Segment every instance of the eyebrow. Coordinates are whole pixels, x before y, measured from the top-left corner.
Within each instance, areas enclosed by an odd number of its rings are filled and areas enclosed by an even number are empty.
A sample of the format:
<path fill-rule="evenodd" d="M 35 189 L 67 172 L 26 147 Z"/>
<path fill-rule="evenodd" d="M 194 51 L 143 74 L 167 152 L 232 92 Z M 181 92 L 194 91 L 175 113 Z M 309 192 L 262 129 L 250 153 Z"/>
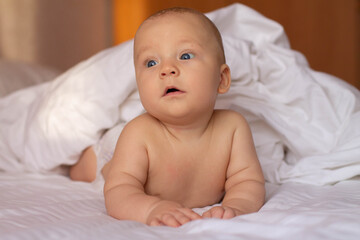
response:
<path fill-rule="evenodd" d="M 138 51 L 137 49 L 137 53 L 138 54 L 134 55 L 135 60 L 136 59 L 145 51 L 148 51 L 146 50 L 153 48 L 149 45 L 148 45 L 141 47 Z"/>
<path fill-rule="evenodd" d="M 187 44 L 191 45 L 195 45 L 201 48 L 202 48 L 202 44 L 201 44 L 197 41 L 193 39 L 190 40 L 185 38 L 178 41 L 178 45 Z M 153 48 L 154 47 L 150 44 L 146 44 L 148 45 L 142 46 L 137 50 L 137 54 L 135 56 L 134 54 L 134 59 L 138 59 L 141 54 L 146 51 Z"/>
<path fill-rule="evenodd" d="M 187 39 L 183 39 L 179 41 L 179 44 L 193 44 L 197 45 L 201 47 L 203 45 L 201 44 L 197 41 L 193 39 L 191 40 Z"/>

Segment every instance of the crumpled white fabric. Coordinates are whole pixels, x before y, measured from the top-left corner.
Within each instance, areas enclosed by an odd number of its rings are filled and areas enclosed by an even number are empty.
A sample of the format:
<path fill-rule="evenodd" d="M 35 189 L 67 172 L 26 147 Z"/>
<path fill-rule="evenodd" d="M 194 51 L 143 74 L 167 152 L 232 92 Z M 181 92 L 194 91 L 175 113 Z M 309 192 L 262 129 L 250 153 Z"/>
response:
<path fill-rule="evenodd" d="M 100 137 L 105 129 L 112 127 L 119 119 L 119 105 L 125 104 L 128 97 L 136 88 L 135 76 L 132 61 L 132 40 L 121 45 L 103 51 L 74 67 L 51 82 L 25 89 L 1 99 L 0 104 L 0 160 L 0 169 L 7 171 L 46 171 L 54 168 L 62 164 L 74 164 L 83 149 L 95 143 Z"/>
<path fill-rule="evenodd" d="M 242 4 L 235 4 L 208 14 L 222 33 L 227 61 L 231 69 L 233 82 L 229 93 L 219 96 L 216 107 L 233 109 L 243 114 L 248 120 L 252 129 L 257 152 L 267 181 L 278 183 L 291 181 L 322 185 L 329 184 L 360 175 L 360 92 L 341 80 L 329 75 L 314 71 L 309 67 L 305 58 L 299 53 L 292 50 L 282 27 Z M 20 91 L 0 100 L 0 169 L 7 171 L 46 171 L 63 164 L 74 164 L 84 148 L 97 142 L 105 130 L 121 122 L 127 122 L 143 111 L 139 100 L 128 97 L 137 95 L 132 59 L 132 41 L 130 41 L 102 52 L 75 67 L 50 83 Z"/>

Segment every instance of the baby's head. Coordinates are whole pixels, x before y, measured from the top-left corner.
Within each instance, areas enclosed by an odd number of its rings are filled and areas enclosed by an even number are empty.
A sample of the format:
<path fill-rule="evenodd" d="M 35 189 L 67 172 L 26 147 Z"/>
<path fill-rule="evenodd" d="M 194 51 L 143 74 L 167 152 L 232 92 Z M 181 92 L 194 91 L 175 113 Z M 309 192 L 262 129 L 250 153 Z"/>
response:
<path fill-rule="evenodd" d="M 181 8 L 171 8 L 159 12 L 146 19 L 139 28 L 134 39 L 134 62 L 137 82 L 142 103 L 145 109 L 151 114 L 162 120 L 166 115 L 180 119 L 193 113 L 204 114 L 213 111 L 217 94 L 226 92 L 230 85 L 230 71 L 225 62 L 224 50 L 220 33 L 214 24 L 203 14 L 193 9 Z"/>
<path fill-rule="evenodd" d="M 225 63 L 225 57 L 223 44 L 221 35 L 218 29 L 212 21 L 202 13 L 190 8 L 187 8 L 175 7 L 173 8 L 165 9 L 158 12 L 149 17 L 147 20 L 149 20 L 157 18 L 163 16 L 175 14 L 183 15 L 184 18 L 188 14 L 192 15 L 198 19 L 203 26 L 202 30 L 206 31 L 209 35 L 208 41 L 215 41 L 217 53 L 219 58 L 222 63 Z"/>
<path fill-rule="evenodd" d="M 186 17 L 186 15 L 192 15 L 197 18 L 197 21 L 202 24 L 203 29 L 200 30 L 206 31 L 209 35 L 208 41 L 215 41 L 216 49 L 219 58 L 222 63 L 225 63 L 225 57 L 223 44 L 221 35 L 218 29 L 212 21 L 202 13 L 193 9 L 189 8 L 175 7 L 174 8 L 170 8 L 159 11 L 147 18 L 140 26 L 137 32 L 138 33 L 146 22 L 162 17 L 164 17 L 172 15 L 178 15 L 181 17 Z M 135 38 L 136 40 L 136 38 L 138 34 L 136 34 Z M 136 46 L 134 50 L 136 51 Z"/>

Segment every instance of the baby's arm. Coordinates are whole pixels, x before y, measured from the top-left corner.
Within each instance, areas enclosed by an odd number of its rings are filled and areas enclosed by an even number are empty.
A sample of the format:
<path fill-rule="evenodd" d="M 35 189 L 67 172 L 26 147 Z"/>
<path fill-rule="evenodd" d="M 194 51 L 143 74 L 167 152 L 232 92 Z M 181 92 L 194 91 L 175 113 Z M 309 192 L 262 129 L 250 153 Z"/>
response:
<path fill-rule="evenodd" d="M 137 119 L 126 126 L 120 136 L 113 157 L 111 161 L 104 188 L 105 202 L 108 214 L 118 219 L 139 221 L 151 225 L 165 225 L 177 227 L 189 221 L 201 218 L 199 215 L 175 202 L 163 200 L 154 196 L 147 195 L 144 190 L 144 186 L 147 180 L 147 174 L 149 165 L 147 156 L 146 145 L 144 141 L 144 132 L 141 130 L 147 130 L 140 126 L 147 124 L 141 119 Z"/>
<path fill-rule="evenodd" d="M 212 208 L 203 214 L 203 217 L 227 218 L 231 218 L 235 216 L 258 211 L 264 203 L 265 193 L 264 180 L 260 164 L 257 158 L 256 151 L 253 142 L 251 131 L 245 119 L 241 115 L 236 115 L 231 119 L 238 123 L 234 134 L 230 160 L 227 172 L 227 179 L 225 185 L 225 195 L 221 206 L 215 207 Z"/>

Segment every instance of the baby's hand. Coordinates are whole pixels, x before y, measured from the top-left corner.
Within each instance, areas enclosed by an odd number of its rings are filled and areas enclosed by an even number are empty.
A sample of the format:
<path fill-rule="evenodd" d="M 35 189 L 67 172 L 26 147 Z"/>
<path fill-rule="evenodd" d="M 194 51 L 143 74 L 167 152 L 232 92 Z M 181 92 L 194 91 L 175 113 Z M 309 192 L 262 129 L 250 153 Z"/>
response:
<path fill-rule="evenodd" d="M 149 215 L 147 220 L 147 224 L 151 226 L 165 226 L 178 227 L 190 221 L 200 219 L 202 217 L 190 209 L 178 206 L 171 206 L 173 205 L 168 203 L 166 204 L 162 204 L 153 209 Z"/>
<path fill-rule="evenodd" d="M 203 213 L 202 217 L 207 218 L 214 218 L 225 219 L 229 219 L 241 214 L 241 212 L 236 209 L 224 206 L 216 206 Z"/>

